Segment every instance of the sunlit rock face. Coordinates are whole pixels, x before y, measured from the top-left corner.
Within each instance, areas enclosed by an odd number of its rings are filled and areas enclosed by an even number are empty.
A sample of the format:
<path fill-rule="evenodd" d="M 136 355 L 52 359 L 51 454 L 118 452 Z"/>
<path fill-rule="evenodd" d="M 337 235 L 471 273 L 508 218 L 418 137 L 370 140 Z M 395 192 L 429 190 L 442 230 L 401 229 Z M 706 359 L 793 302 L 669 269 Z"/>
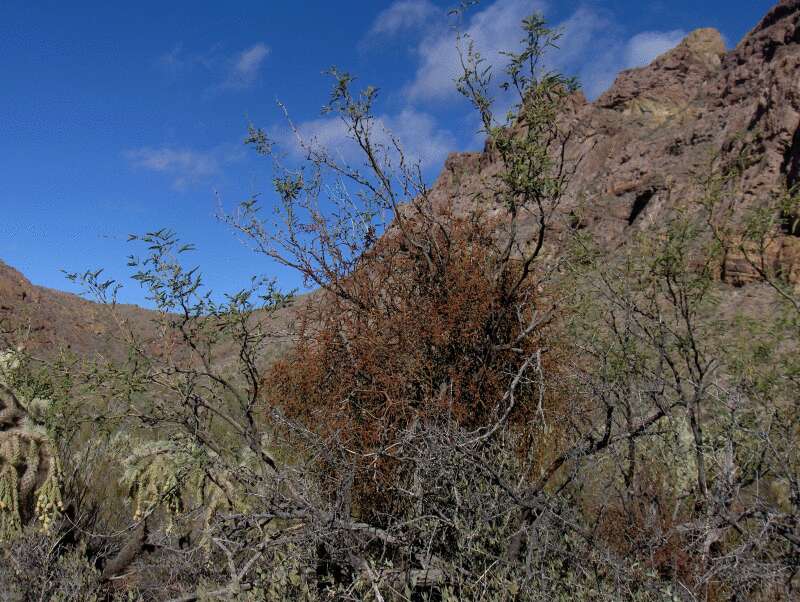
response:
<path fill-rule="evenodd" d="M 708 173 L 712 157 L 729 158 L 740 152 L 743 139 L 749 139 L 754 162 L 744 171 L 740 193 L 726 201 L 733 204 L 733 215 L 739 217 L 777 191 L 800 184 L 800 0 L 783 0 L 733 49 L 727 50 L 720 33 L 712 29 L 698 29 L 687 36 L 678 46 L 656 58 L 650 65 L 621 72 L 612 86 L 592 103 L 575 93 L 564 117 L 564 125 L 578 132 L 567 155 L 581 161 L 561 208 L 566 216 L 574 216 L 580 208 L 581 220 L 565 219 L 564 224 L 590 229 L 600 241 L 612 248 L 625 242 L 634 232 L 662 221 L 677 204 L 698 197 L 698 181 Z M 442 202 L 447 198 L 472 199 L 498 167 L 490 152 L 451 155 L 435 187 L 432 196 Z M 790 232 L 768 249 L 769 261 L 779 265 L 785 274 L 800 284 L 800 239 Z M 744 258 L 732 256 L 721 273 L 722 279 L 738 286 L 758 279 Z"/>

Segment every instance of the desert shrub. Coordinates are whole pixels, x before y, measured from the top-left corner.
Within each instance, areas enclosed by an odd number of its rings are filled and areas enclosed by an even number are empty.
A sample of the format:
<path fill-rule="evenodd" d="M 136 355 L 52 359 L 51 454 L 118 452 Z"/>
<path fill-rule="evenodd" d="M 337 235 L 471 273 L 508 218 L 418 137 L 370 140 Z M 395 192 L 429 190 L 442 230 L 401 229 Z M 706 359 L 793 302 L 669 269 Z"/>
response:
<path fill-rule="evenodd" d="M 98 572 L 86 559 L 85 550 L 78 548 L 60 553 L 58 539 L 43 533 L 39 530 L 28 528 L 15 539 L 14 545 L 0 551 L 0 589 L 5 601 L 49 600 L 63 602 L 74 600 L 85 600 L 89 602 L 98 602 L 107 598 L 103 595 Z"/>
<path fill-rule="evenodd" d="M 333 440 L 365 458 L 354 477 L 359 488 L 393 499 L 391 483 L 400 467 L 391 450 L 399 443 L 399 434 L 419 422 L 451 421 L 478 434 L 502 418 L 520 429 L 528 429 L 528 445 L 536 432 L 537 413 L 550 412 L 555 391 L 543 389 L 542 372 L 556 372 L 554 344 L 546 344 L 546 330 L 555 313 L 544 316 L 539 304 L 549 309 L 531 277 L 512 293 L 508 290 L 520 274 L 517 268 L 498 265 L 498 253 L 491 235 L 493 225 L 479 220 L 467 222 L 446 214 L 437 216 L 439 231 L 426 222 L 407 225 L 421 241 L 432 235 L 436 243 L 432 263 L 396 238 L 388 237 L 368 251 L 361 267 L 342 286 L 348 298 L 326 292 L 302 311 L 297 344 L 265 377 L 266 402 L 301 420 L 321 436 Z"/>
<path fill-rule="evenodd" d="M 574 82 L 544 69 L 543 56 L 559 37 L 536 15 L 523 21 L 523 51 L 509 54 L 502 87 L 517 95 L 511 113 L 499 121 L 492 110 L 492 73 L 466 38 L 458 87 L 477 110 L 496 168 L 470 201 L 437 198 L 396 139 L 374 117 L 375 88 L 354 91 L 354 78 L 337 70 L 327 112 L 341 119 L 364 164 L 359 167 L 312 142 L 301 142 L 306 159 L 288 168 L 263 130 L 252 127 L 247 141 L 274 160 L 275 211 L 267 218 L 257 197 L 221 217 L 261 253 L 297 271 L 315 291 L 293 307 L 294 327 L 280 320 L 293 300 L 261 277 L 219 302 L 204 288 L 200 269 L 186 266 L 191 248 L 166 229 L 131 238 L 145 249 L 128 263 L 157 309 L 149 336 L 118 322 L 128 353 L 124 359 L 53 366 L 53 403 L 49 426 L 63 460 L 65 512 L 50 536 L 15 523 L 19 545 L 5 548 L 0 584 L 24 599 L 37 589 L 53 597 L 165 599 L 436 600 L 578 600 L 775 599 L 796 594 L 800 534 L 796 340 L 800 303 L 785 274 L 767 259 L 774 237 L 794 230 L 792 205 L 785 199 L 743 220 L 743 232 L 721 227 L 716 200 L 735 192 L 735 177 L 720 173 L 706 179 L 699 206 L 681 206 L 622 249 L 603 249 L 582 229 L 558 228 L 564 187 L 580 164 L 569 144 L 582 145 L 560 118 Z M 727 330 L 718 276 L 733 251 L 741 253 L 777 293 L 772 320 L 737 318 L 737 332 Z M 74 276 L 115 314 L 117 285 L 94 270 Z M 274 363 L 273 345 L 292 338 L 291 349 Z"/>
<path fill-rule="evenodd" d="M 586 442 L 584 455 L 568 476 L 572 484 L 580 487 L 587 520 L 595 523 L 599 536 L 617 553 L 638 558 L 678 591 L 698 592 L 708 599 L 726 599 L 744 591 L 749 599 L 772 599 L 779 591 L 786 595 L 796 587 L 794 565 L 797 551 L 789 534 L 781 529 L 795 512 L 775 492 L 788 490 L 795 479 L 793 453 L 785 445 L 796 422 L 796 405 L 783 387 L 792 379 L 794 358 L 792 288 L 774 272 L 765 271 L 777 293 L 765 302 L 769 309 L 759 317 L 725 304 L 732 291 L 717 279 L 729 254 L 738 251 L 763 270 L 771 247 L 752 238 L 778 235 L 782 211 L 759 206 L 754 217 L 722 222 L 714 212 L 736 191 L 736 169 L 702 179 L 697 191 L 704 205 L 677 205 L 666 219 L 614 254 L 597 248 L 580 235 L 572 266 L 576 271 L 576 311 L 570 314 L 572 338 L 580 351 L 571 369 L 596 410 L 594 439 L 609 451 L 593 459 L 595 443 Z M 752 227 L 760 219 L 767 227 Z"/>

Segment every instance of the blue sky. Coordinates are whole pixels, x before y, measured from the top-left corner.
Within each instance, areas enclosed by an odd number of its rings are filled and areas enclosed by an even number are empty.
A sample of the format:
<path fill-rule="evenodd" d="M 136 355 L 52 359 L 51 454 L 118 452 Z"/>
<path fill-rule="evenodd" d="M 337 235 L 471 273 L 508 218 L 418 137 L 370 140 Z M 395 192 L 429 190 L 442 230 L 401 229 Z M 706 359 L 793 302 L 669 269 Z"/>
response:
<path fill-rule="evenodd" d="M 455 95 L 452 80 L 455 41 L 445 13 L 457 0 L 264 1 L 74 2 L 3 0 L 0 8 L 0 259 L 20 270 L 36 284 L 75 291 L 59 271 L 105 267 L 113 277 L 125 278 L 125 257 L 136 249 L 125 241 L 128 234 L 169 227 L 199 247 L 192 260 L 202 266 L 208 284 L 216 291 L 235 290 L 253 274 L 274 274 L 288 288 L 300 285 L 297 277 L 247 250 L 214 216 L 220 203 L 227 208 L 254 193 L 269 193 L 269 165 L 242 144 L 249 121 L 265 128 L 292 149 L 276 99 L 286 104 L 301 131 L 335 147 L 343 143 L 341 128 L 319 114 L 331 83 L 320 73 L 332 64 L 357 74 L 361 84 L 375 84 L 381 91 L 377 112 L 433 179 L 449 151 L 476 149 L 476 122 L 465 103 Z M 732 47 L 775 2 L 771 0 L 642 0 L 483 0 L 462 22 L 480 48 L 490 58 L 516 41 L 520 17 L 541 9 L 551 24 L 565 27 L 561 50 L 553 57 L 554 66 L 580 78 L 590 98 L 606 88 L 620 69 L 646 63 L 697 27 L 717 27 Z M 121 293 L 121 300 L 144 304 L 143 294 L 131 283 Z"/>

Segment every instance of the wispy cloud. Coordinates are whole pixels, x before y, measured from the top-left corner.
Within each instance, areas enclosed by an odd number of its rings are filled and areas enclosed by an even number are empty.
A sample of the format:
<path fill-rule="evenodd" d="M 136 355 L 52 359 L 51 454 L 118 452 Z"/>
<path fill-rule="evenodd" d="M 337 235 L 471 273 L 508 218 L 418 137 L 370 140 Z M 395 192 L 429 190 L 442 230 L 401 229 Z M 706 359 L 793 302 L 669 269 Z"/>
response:
<path fill-rule="evenodd" d="M 213 46 L 201 52 L 195 52 L 186 49 L 183 43 L 178 43 L 171 50 L 160 55 L 156 61 L 157 66 L 168 74 L 175 75 L 183 74 L 197 68 L 213 73 L 219 72 L 228 59 L 219 44 Z"/>
<path fill-rule="evenodd" d="M 423 169 L 440 166 L 449 152 L 455 150 L 456 142 L 454 136 L 447 130 L 440 127 L 435 119 L 429 114 L 408 107 L 396 114 L 383 116 L 382 122 L 387 131 L 393 133 L 401 142 L 406 144 L 405 150 L 412 161 L 417 161 Z"/>
<path fill-rule="evenodd" d="M 181 70 L 185 65 L 185 59 L 183 55 L 184 51 L 182 44 L 178 44 L 169 51 L 163 54 L 158 57 L 157 62 L 158 66 L 169 72 L 175 72 Z"/>
<path fill-rule="evenodd" d="M 652 31 L 643 32 L 635 35 L 628 42 L 626 46 L 624 60 L 625 68 L 636 67 L 647 65 L 658 56 L 673 48 L 682 41 L 687 34 L 685 30 L 673 30 L 664 32 Z"/>
<path fill-rule="evenodd" d="M 173 189 L 183 191 L 193 186 L 201 183 L 221 174 L 221 168 L 225 164 L 237 161 L 242 157 L 241 149 L 225 146 L 209 150 L 199 150 L 169 146 L 160 147 L 142 147 L 125 151 L 124 156 L 133 168 L 145 170 L 165 175 L 170 177 Z"/>
<path fill-rule="evenodd" d="M 419 164 L 422 170 L 439 167 L 448 153 L 456 148 L 456 140 L 452 133 L 440 127 L 430 114 L 407 107 L 396 113 L 378 115 L 372 123 L 373 141 L 388 150 L 390 160 L 396 161 L 392 139 L 396 139 L 401 145 L 406 161 Z M 316 149 L 324 149 L 330 154 L 347 162 L 358 162 L 361 157 L 360 150 L 350 136 L 344 123 L 340 118 L 326 117 L 311 120 L 296 124 L 297 135 L 308 145 Z M 294 132 L 286 128 L 277 128 L 273 134 L 294 159 L 303 158 L 304 151 Z"/>
<path fill-rule="evenodd" d="M 396 111 L 385 112 L 376 117 L 373 130 L 376 141 L 389 147 L 391 142 L 390 133 L 403 143 L 406 156 L 426 170 L 440 166 L 447 154 L 459 146 L 459 140 L 448 130 L 442 127 L 432 113 L 431 105 L 450 99 L 457 94 L 454 81 L 462 69 L 456 35 L 441 10 L 429 0 L 398 0 L 376 17 L 366 37 L 402 35 L 413 40 L 416 65 L 413 77 L 403 88 L 404 107 Z M 629 37 L 623 36 L 623 26 L 608 12 L 583 5 L 563 20 L 552 25 L 562 33 L 556 48 L 548 55 L 546 67 L 579 77 L 587 96 L 594 98 L 608 88 L 620 70 L 645 64 L 677 44 L 686 35 L 682 30 L 641 32 Z M 520 46 L 522 20 L 537 11 L 547 15 L 551 5 L 545 0 L 497 0 L 482 3 L 477 10 L 467 15 L 462 30 L 497 74 L 507 59 L 502 53 L 516 50 Z M 346 161 L 358 161 L 359 152 L 340 119 L 324 117 L 298 123 L 297 130 L 302 139 L 313 146 L 324 148 Z M 273 130 L 273 134 L 296 160 L 303 152 L 292 133 L 285 128 Z M 496 86 L 498 116 L 513 102 Z M 479 134 L 468 142 L 472 145 L 480 144 L 483 137 Z M 479 127 L 467 118 L 464 122 Z"/>
<path fill-rule="evenodd" d="M 440 15 L 440 9 L 428 0 L 396 0 L 390 7 L 382 11 L 376 18 L 368 34 L 369 38 L 380 35 L 394 35 L 409 29 L 418 28 L 427 24 L 432 18 Z"/>
<path fill-rule="evenodd" d="M 593 46 L 601 45 L 605 49 L 602 55 L 590 59 L 584 57 L 582 66 L 578 70 L 584 90 L 589 98 L 595 98 L 611 86 L 619 72 L 626 69 L 646 66 L 660 55 L 675 47 L 688 34 L 682 30 L 640 32 L 626 39 L 614 36 L 598 36 L 592 41 Z"/>
<path fill-rule="evenodd" d="M 537 0 L 497 0 L 486 8 L 473 14 L 470 18 L 464 32 L 489 64 L 498 64 L 502 62 L 502 51 L 513 50 L 521 36 L 520 25 L 522 19 L 535 11 L 543 11 L 546 7 L 545 3 Z M 409 98 L 414 101 L 442 100 L 455 94 L 454 79 L 459 75 L 460 67 L 459 53 L 453 31 L 444 26 L 425 36 L 416 49 L 419 61 L 414 79 L 407 87 L 406 91 Z"/>
<path fill-rule="evenodd" d="M 185 75 L 194 71 L 205 72 L 212 82 L 206 92 L 218 92 L 222 90 L 239 90 L 248 88 L 256 84 L 264 63 L 271 52 L 267 44 L 260 42 L 235 53 L 227 52 L 217 44 L 204 52 L 193 52 L 184 48 L 183 44 L 178 44 L 169 51 L 159 56 L 156 62 L 159 68 L 172 77 Z"/>
<path fill-rule="evenodd" d="M 254 84 L 258 77 L 262 64 L 269 54 L 270 50 L 264 43 L 258 43 L 246 49 L 237 55 L 232 63 L 227 79 L 223 85 L 228 88 L 247 88 Z"/>
<path fill-rule="evenodd" d="M 589 98 L 596 97 L 610 85 L 620 70 L 648 64 L 657 56 L 675 46 L 687 33 L 681 30 L 641 32 L 627 39 L 622 34 L 622 27 L 609 12 L 581 6 L 562 22 L 552 24 L 562 33 L 557 48 L 548 55 L 548 66 L 570 75 L 578 75 Z M 520 26 L 522 19 L 538 11 L 547 16 L 551 4 L 543 0 L 495 0 L 469 16 L 462 31 L 489 64 L 497 68 L 505 63 L 504 51 L 517 50 L 522 34 Z M 454 80 L 461 72 L 459 53 L 455 32 L 443 25 L 438 28 L 428 28 L 415 48 L 418 63 L 415 75 L 405 88 L 406 96 L 415 104 L 446 100 L 456 94 Z M 398 17 L 389 19 L 393 6 L 386 11 L 386 29 L 391 29 L 390 24 L 399 28 L 404 21 Z"/>
<path fill-rule="evenodd" d="M 619 28 L 609 14 L 585 7 L 581 7 L 565 20 L 558 25 L 564 36 L 558 41 L 558 48 L 553 50 L 549 56 L 550 67 L 567 74 L 577 76 L 586 94 L 591 98 L 597 96 L 611 84 L 619 68 Z M 602 48 L 601 53 L 596 50 Z"/>

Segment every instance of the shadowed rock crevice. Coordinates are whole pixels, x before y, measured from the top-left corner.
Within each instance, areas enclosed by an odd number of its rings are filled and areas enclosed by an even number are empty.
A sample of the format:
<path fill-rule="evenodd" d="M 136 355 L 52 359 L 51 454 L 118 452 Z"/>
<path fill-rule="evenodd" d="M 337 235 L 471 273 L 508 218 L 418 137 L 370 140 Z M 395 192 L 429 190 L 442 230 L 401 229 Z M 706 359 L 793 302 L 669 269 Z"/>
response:
<path fill-rule="evenodd" d="M 783 170 L 786 174 L 787 186 L 791 189 L 800 185 L 800 128 L 799 126 L 794 135 L 793 140 L 785 155 L 784 166 Z"/>
<path fill-rule="evenodd" d="M 636 220 L 639 216 L 646 208 L 651 200 L 655 195 L 656 191 L 653 189 L 648 189 L 638 194 L 633 202 L 628 220 L 628 225 L 633 225 Z"/>

